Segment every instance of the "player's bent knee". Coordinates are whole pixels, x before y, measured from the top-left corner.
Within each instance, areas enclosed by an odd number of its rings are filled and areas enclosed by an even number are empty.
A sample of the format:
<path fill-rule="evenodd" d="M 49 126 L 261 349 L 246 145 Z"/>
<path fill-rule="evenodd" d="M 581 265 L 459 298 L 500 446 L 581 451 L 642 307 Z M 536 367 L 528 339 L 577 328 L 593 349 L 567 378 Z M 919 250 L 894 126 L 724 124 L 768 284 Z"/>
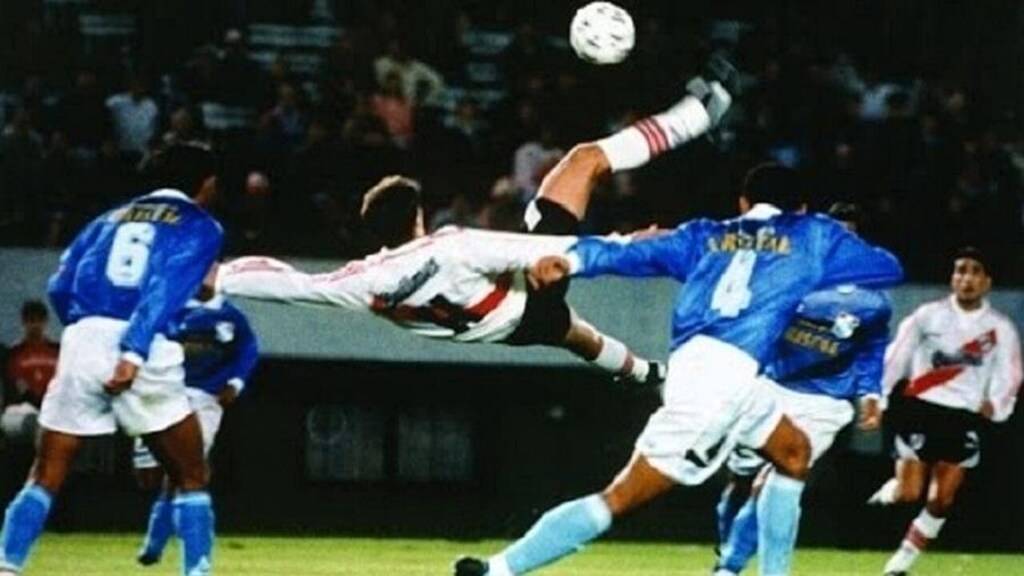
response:
<path fill-rule="evenodd" d="M 604 153 L 596 143 L 589 142 L 575 145 L 566 156 L 565 161 L 567 166 L 570 166 L 575 169 L 593 174 L 600 174 L 608 170 L 608 163 Z"/>
<path fill-rule="evenodd" d="M 894 502 L 899 504 L 916 502 L 921 498 L 923 490 L 920 484 L 916 483 L 907 483 L 905 482 L 900 484 L 894 494 Z"/>
<path fill-rule="evenodd" d="M 762 450 L 762 454 L 771 460 L 778 472 L 786 476 L 798 479 L 804 479 L 808 475 L 811 455 L 811 446 L 807 436 L 787 418 L 783 418 L 771 435 Z"/>
<path fill-rule="evenodd" d="M 928 495 L 927 508 L 933 515 L 942 517 L 946 516 L 949 511 L 952 507 L 955 501 L 955 491 L 945 490 L 941 488 Z"/>
<path fill-rule="evenodd" d="M 614 517 L 618 517 L 663 494 L 671 489 L 676 484 L 673 480 L 655 468 L 641 454 L 636 454 L 625 468 L 601 494 Z"/>
<path fill-rule="evenodd" d="M 778 469 L 784 475 L 799 479 L 803 479 L 808 475 L 810 466 L 811 449 L 809 441 L 805 434 L 796 429 L 796 433 L 791 435 L 788 439 L 783 449 L 780 462 L 775 463 Z"/>

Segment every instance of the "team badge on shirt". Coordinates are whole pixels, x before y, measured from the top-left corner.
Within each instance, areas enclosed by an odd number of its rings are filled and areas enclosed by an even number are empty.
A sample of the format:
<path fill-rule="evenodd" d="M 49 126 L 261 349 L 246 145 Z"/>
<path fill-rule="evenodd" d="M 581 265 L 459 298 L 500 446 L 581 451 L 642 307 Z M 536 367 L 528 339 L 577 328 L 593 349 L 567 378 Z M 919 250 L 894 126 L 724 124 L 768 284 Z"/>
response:
<path fill-rule="evenodd" d="M 850 339 L 860 324 L 860 319 L 856 316 L 847 312 L 840 312 L 836 317 L 831 328 L 831 333 L 839 339 Z"/>
<path fill-rule="evenodd" d="M 235 332 L 235 325 L 231 322 L 221 321 L 223 322 L 216 322 L 215 329 L 216 340 L 221 343 L 227 343 L 234 340 Z"/>

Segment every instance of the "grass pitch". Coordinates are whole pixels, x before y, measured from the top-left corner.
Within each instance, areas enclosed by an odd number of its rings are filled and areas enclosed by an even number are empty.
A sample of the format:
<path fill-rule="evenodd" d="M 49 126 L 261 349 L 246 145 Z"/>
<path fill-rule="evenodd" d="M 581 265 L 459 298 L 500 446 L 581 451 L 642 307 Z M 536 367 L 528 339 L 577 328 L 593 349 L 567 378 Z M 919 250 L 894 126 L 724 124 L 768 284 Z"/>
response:
<path fill-rule="evenodd" d="M 214 573 L 218 576 L 267 576 L 284 574 L 298 576 L 393 576 L 449 576 L 451 560 L 462 553 L 485 554 L 498 550 L 504 542 L 460 542 L 433 540 L 324 538 L 235 537 L 224 535 L 218 538 Z M 113 575 L 168 576 L 179 574 L 178 548 L 173 543 L 161 564 L 146 569 L 135 564 L 134 557 L 140 535 L 48 534 L 38 544 L 24 576 L 108 576 Z M 595 543 L 582 553 L 537 573 L 543 576 L 623 576 L 646 575 L 707 576 L 713 559 L 710 545 L 639 544 L 612 542 Z M 996 575 L 1024 575 L 1024 555 L 966 554 L 933 552 L 924 556 L 915 567 L 914 576 L 941 575 L 987 576 Z M 821 549 L 799 549 L 795 565 L 794 576 L 827 575 L 846 576 L 879 575 L 888 553 L 879 551 L 862 552 Z"/>

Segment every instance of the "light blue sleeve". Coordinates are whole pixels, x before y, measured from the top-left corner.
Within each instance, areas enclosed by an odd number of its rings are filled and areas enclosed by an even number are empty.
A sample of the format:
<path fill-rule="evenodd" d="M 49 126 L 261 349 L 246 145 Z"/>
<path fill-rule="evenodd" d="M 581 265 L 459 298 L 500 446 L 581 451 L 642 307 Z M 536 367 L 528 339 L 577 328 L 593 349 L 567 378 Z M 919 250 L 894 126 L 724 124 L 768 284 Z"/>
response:
<path fill-rule="evenodd" d="M 155 334 L 166 326 L 173 314 L 180 310 L 191 297 L 195 296 L 206 273 L 219 254 L 223 235 L 219 225 L 209 217 L 197 216 L 180 228 L 167 228 L 161 231 L 167 235 L 158 237 L 151 253 L 149 265 L 140 287 L 141 300 L 129 320 L 129 327 L 121 342 L 122 351 L 135 353 L 145 360 Z"/>
<path fill-rule="evenodd" d="M 614 275 L 636 277 L 671 277 L 683 282 L 696 265 L 702 252 L 705 224 L 703 220 L 685 223 L 672 231 L 655 237 L 635 240 L 604 237 L 583 237 L 569 250 L 578 257 L 579 269 L 573 272 L 575 276 L 588 277 L 603 275 Z"/>

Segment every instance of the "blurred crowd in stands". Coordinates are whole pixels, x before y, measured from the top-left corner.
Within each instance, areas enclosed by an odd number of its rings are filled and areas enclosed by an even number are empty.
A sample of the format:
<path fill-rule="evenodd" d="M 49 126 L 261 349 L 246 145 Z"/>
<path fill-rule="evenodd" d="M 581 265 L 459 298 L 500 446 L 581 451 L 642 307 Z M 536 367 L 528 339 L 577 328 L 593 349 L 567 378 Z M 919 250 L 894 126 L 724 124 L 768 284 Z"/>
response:
<path fill-rule="evenodd" d="M 578 3 L 446 0 L 259 0 L 147 2 L 124 0 L 0 0 L 0 223 L 0 245 L 62 247 L 83 223 L 116 201 L 145 191 L 144 166 L 151 151 L 169 142 L 199 140 L 215 146 L 222 161 L 220 216 L 228 231 L 229 251 L 352 258 L 364 253 L 357 215 L 362 190 L 383 175 L 400 171 L 423 181 L 431 228 L 449 223 L 512 230 L 546 170 L 576 141 L 595 138 L 673 103 L 713 49 L 728 50 L 744 71 L 744 91 L 724 127 L 709 138 L 668 155 L 642 171 L 617 176 L 602 186 L 587 221 L 589 232 L 626 231 L 652 223 L 672 225 L 690 216 L 730 216 L 743 171 L 758 160 L 772 158 L 801 168 L 814 209 L 838 200 L 858 202 L 867 217 L 866 235 L 900 253 L 913 280 L 944 281 L 950 248 L 973 242 L 997 255 L 996 272 L 1002 285 L 1024 282 L 1022 202 L 1024 171 L 1024 79 L 1017 66 L 1024 47 L 1024 7 L 1015 2 L 970 3 L 874 0 L 821 3 L 732 1 L 706 7 L 674 2 L 621 2 L 637 20 L 637 47 L 625 64 L 613 67 L 590 66 L 574 58 L 566 43 L 566 26 Z"/>

